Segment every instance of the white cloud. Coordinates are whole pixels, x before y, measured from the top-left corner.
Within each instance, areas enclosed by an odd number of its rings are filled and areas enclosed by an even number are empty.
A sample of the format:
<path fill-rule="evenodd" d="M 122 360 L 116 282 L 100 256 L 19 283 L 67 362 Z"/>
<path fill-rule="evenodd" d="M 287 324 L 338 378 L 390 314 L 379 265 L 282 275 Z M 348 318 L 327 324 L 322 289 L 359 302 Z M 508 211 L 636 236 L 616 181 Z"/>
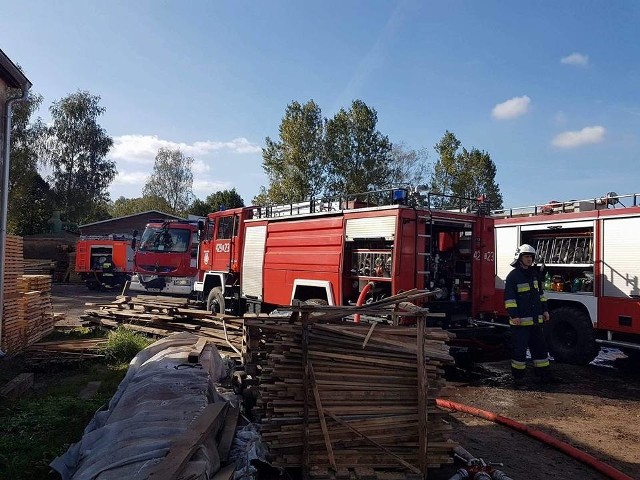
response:
<path fill-rule="evenodd" d="M 160 148 L 179 149 L 186 155 L 195 157 L 208 154 L 212 152 L 224 150 L 241 154 L 261 153 L 261 146 L 250 143 L 246 138 L 240 137 L 227 142 L 211 141 L 199 141 L 189 144 L 182 142 L 175 142 L 161 139 L 154 135 L 124 135 L 114 138 L 114 145 L 110 153 L 111 157 L 117 160 L 138 163 L 153 164 L 157 153 Z"/>
<path fill-rule="evenodd" d="M 213 181 L 207 180 L 201 179 L 203 180 L 194 180 L 192 188 L 194 194 L 198 197 L 204 198 L 214 192 L 218 191 L 229 190 L 234 188 L 232 182 L 218 181 Z"/>
<path fill-rule="evenodd" d="M 589 127 L 586 127 L 578 131 L 570 131 L 564 132 L 558 135 L 553 139 L 552 144 L 557 147 L 562 148 L 573 148 L 588 144 L 600 143 L 604 140 L 605 128 L 601 126 L 593 126 Z"/>
<path fill-rule="evenodd" d="M 115 185 L 143 185 L 146 181 L 150 174 L 149 172 L 137 171 L 121 171 L 119 170 L 113 183 Z"/>
<path fill-rule="evenodd" d="M 201 160 L 195 159 L 193 164 L 192 165 L 192 171 L 194 175 L 198 175 L 205 174 L 210 171 L 210 166 Z"/>
<path fill-rule="evenodd" d="M 492 111 L 492 116 L 497 119 L 502 120 L 517 118 L 527 113 L 531 100 L 528 96 L 524 95 L 524 96 L 512 98 L 502 103 L 495 105 Z"/>
<path fill-rule="evenodd" d="M 575 66 L 584 67 L 588 66 L 589 62 L 589 56 L 579 53 L 575 52 L 565 57 L 561 58 L 560 63 Z"/>

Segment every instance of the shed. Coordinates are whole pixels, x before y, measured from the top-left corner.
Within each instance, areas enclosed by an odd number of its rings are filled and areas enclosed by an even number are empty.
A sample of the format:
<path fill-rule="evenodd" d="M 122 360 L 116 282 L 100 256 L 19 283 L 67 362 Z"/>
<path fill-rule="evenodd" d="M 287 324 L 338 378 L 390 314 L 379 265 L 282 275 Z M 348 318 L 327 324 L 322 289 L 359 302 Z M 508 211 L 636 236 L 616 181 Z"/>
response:
<path fill-rule="evenodd" d="M 110 235 L 114 234 L 119 235 L 132 235 L 135 229 L 140 236 L 148 222 L 155 220 L 184 220 L 183 218 L 170 214 L 154 210 L 143 212 L 121 217 L 96 222 L 78 226 L 81 236 L 95 236 Z"/>

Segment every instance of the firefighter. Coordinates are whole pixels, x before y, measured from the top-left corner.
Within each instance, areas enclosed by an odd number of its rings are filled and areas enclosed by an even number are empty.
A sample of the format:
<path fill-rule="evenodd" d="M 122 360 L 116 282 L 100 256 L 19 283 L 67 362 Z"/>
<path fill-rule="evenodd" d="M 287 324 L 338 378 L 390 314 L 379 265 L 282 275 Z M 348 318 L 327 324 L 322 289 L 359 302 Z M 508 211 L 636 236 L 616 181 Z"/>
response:
<path fill-rule="evenodd" d="M 511 332 L 512 354 L 511 369 L 515 386 L 519 388 L 525 388 L 526 351 L 528 347 L 533 361 L 535 377 L 542 380 L 551 380 L 549 373 L 549 357 L 542 327 L 544 321 L 548 321 L 549 315 L 542 282 L 539 273 L 533 266 L 536 253 L 535 249 L 526 243 L 517 248 L 514 258 L 510 265 L 515 268 L 506 276 L 505 287 L 505 306 L 510 318 L 509 322 Z"/>

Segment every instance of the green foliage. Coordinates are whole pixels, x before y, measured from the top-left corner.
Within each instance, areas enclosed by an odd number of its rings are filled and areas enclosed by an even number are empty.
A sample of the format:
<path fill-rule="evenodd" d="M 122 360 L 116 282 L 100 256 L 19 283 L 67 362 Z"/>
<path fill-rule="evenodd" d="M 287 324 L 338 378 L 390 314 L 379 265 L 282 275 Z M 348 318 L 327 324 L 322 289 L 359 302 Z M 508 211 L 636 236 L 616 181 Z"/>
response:
<path fill-rule="evenodd" d="M 8 232 L 20 236 L 43 233 L 47 231 L 47 221 L 50 217 L 54 196 L 49 187 L 48 183 L 35 171 L 26 171 L 21 176 L 20 180 L 16 182 L 10 192 L 9 200 L 7 226 Z"/>
<path fill-rule="evenodd" d="M 84 362 L 82 368 L 44 376 L 40 380 L 50 384 L 36 395 L 24 397 L 16 401 L 0 400 L 0 478 L 16 480 L 42 480 L 50 478 L 48 465 L 54 458 L 63 454 L 72 442 L 77 442 L 81 437 L 85 427 L 97 410 L 108 402 L 126 373 L 127 365 L 116 368 L 93 362 Z M 89 381 L 102 381 L 96 396 L 88 400 L 79 399 L 78 394 Z"/>
<path fill-rule="evenodd" d="M 401 177 L 404 172 L 399 163 L 395 163 L 391 153 L 392 145 L 388 138 L 376 130 L 377 112 L 359 100 L 354 100 L 349 111 L 342 109 L 331 119 L 323 119 L 320 107 L 311 100 L 303 105 L 295 101 L 288 105 L 279 129 L 279 142 L 267 137 L 263 151 L 263 167 L 269 179 L 269 186 L 263 187 L 252 203 L 258 205 L 273 203 L 294 203 L 310 198 L 361 192 L 389 187 L 391 181 Z"/>
<path fill-rule="evenodd" d="M 43 98 L 40 94 L 29 93 L 27 100 L 13 103 L 11 121 L 11 140 L 10 163 L 9 191 L 20 184 L 23 178 L 37 172 L 38 162 L 38 149 L 47 128 L 40 117 L 32 122 L 31 118 L 41 105 Z"/>
<path fill-rule="evenodd" d="M 137 198 L 126 198 L 121 196 L 110 205 L 109 210 L 110 215 L 114 218 L 126 216 L 149 211 L 152 210 L 156 210 L 165 213 L 173 213 L 171 207 L 165 198 L 150 195 Z"/>
<path fill-rule="evenodd" d="M 389 187 L 392 168 L 391 143 L 388 138 L 376 130 L 377 122 L 377 112 L 360 100 L 354 100 L 349 111 L 341 109 L 334 117 L 326 122 L 325 150 L 326 154 L 328 182 L 327 189 L 330 195 L 364 192 Z"/>
<path fill-rule="evenodd" d="M 153 172 L 144 187 L 142 192 L 144 197 L 153 196 L 165 199 L 171 209 L 169 213 L 180 215 L 184 214 L 188 209 L 193 197 L 192 187 L 193 181 L 192 165 L 194 160 L 192 157 L 185 156 L 180 150 L 172 150 L 161 147 L 156 155 Z"/>
<path fill-rule="evenodd" d="M 53 198 L 49 186 L 38 173 L 38 150 L 43 138 L 46 128 L 42 120 L 38 118 L 33 122 L 31 118 L 41 104 L 43 99 L 41 95 L 30 93 L 26 100 L 14 103 L 12 109 L 10 166 L 9 183 L 9 196 L 7 222 L 7 229 L 9 233 L 20 235 L 36 234 L 46 231 L 46 222 L 52 211 Z"/>
<path fill-rule="evenodd" d="M 432 192 L 452 196 L 475 199 L 484 194 L 490 203 L 492 209 L 502 208 L 503 202 L 499 187 L 495 182 L 496 167 L 487 152 L 473 148 L 469 151 L 465 148 L 460 149 L 461 143 L 452 132 L 447 131 L 435 148 L 440 156 L 434 167 L 434 171 L 431 177 L 430 188 Z M 458 201 L 451 199 L 445 199 L 435 206 L 448 208 L 458 206 Z"/>
<path fill-rule="evenodd" d="M 212 212 L 207 202 L 196 198 L 192 203 L 189 208 L 188 213 L 195 216 L 204 217 Z"/>
<path fill-rule="evenodd" d="M 124 327 L 118 327 L 115 331 L 109 332 L 107 344 L 104 348 L 104 353 L 106 358 L 110 363 L 119 362 L 128 362 L 140 351 L 152 343 L 152 340 L 142 335 Z"/>
<path fill-rule="evenodd" d="M 56 102 L 50 107 L 53 123 L 47 132 L 48 137 L 43 150 L 47 163 L 52 167 L 51 184 L 57 199 L 57 207 L 62 210 L 69 221 L 81 224 L 101 219 L 105 203 L 109 199 L 107 189 L 117 174 L 115 162 L 105 158 L 114 142 L 96 121 L 106 110 L 99 105 L 100 97 L 92 95 L 86 91 L 78 91 Z"/>
<path fill-rule="evenodd" d="M 234 187 L 234 189 L 215 192 L 207 196 L 206 200 L 204 201 L 197 199 L 193 202 L 189 209 L 190 214 L 204 217 L 205 216 L 210 213 L 218 211 L 223 208 L 228 209 L 236 208 L 245 206 L 243 199 L 236 191 Z"/>
<path fill-rule="evenodd" d="M 269 179 L 267 194 L 268 199 L 273 203 L 293 203 L 317 196 L 323 192 L 326 181 L 324 154 L 324 125 L 320 107 L 311 99 L 304 106 L 295 101 L 287 106 L 284 117 L 279 128 L 279 141 L 274 141 L 267 137 L 266 146 L 263 150 L 263 167 Z"/>

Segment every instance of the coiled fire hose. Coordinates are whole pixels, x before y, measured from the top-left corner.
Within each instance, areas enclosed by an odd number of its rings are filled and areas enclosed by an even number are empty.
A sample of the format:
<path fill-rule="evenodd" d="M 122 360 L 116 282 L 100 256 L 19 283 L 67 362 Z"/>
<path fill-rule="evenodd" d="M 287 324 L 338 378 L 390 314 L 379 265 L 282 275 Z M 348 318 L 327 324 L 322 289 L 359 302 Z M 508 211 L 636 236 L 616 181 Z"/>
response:
<path fill-rule="evenodd" d="M 436 404 L 441 407 L 466 413 L 500 424 L 521 432 L 554 448 L 587 465 L 613 480 L 634 480 L 633 478 L 604 463 L 592 456 L 564 442 L 538 430 L 533 429 L 513 420 L 491 412 L 443 399 L 436 398 Z"/>

